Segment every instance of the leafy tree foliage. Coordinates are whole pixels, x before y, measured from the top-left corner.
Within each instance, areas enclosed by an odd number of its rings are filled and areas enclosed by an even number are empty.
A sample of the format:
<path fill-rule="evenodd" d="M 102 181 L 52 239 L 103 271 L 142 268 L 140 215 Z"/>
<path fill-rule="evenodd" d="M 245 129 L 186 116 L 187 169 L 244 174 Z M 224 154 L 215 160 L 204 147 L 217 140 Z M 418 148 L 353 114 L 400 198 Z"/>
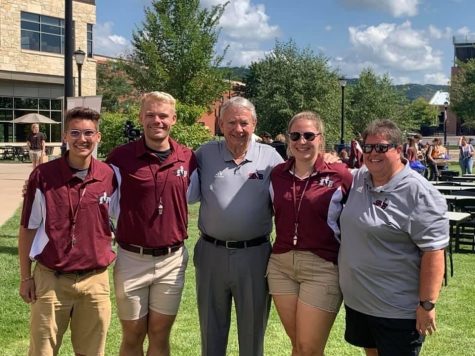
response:
<path fill-rule="evenodd" d="M 438 116 L 439 112 L 436 106 L 430 105 L 426 99 L 420 97 L 411 102 L 407 107 L 406 113 L 404 116 L 406 119 L 408 128 L 412 130 L 418 130 L 422 126 L 438 126 Z"/>
<path fill-rule="evenodd" d="M 325 57 L 315 54 L 309 49 L 300 50 L 293 40 L 284 43 L 277 41 L 272 52 L 260 61 L 251 64 L 249 73 L 245 80 L 246 86 L 246 96 L 255 104 L 258 116 L 258 130 L 264 130 L 274 134 L 286 132 L 288 123 L 291 117 L 300 111 L 311 110 L 320 114 L 325 124 L 327 142 L 337 142 L 340 132 L 340 109 L 341 97 L 337 73 L 331 70 Z"/>
<path fill-rule="evenodd" d="M 463 120 L 465 126 L 471 127 L 475 126 L 475 59 L 470 59 L 467 63 L 458 62 L 458 70 L 452 79 L 450 93 L 450 107 L 451 111 L 455 112 L 457 116 Z"/>
<path fill-rule="evenodd" d="M 198 123 L 196 123 L 189 125 L 182 123 L 178 120 L 177 124 L 173 127 L 170 136 L 178 142 L 184 145 L 193 149 L 197 149 L 200 145 L 208 141 L 212 138 L 211 134 L 208 128 Z"/>
<path fill-rule="evenodd" d="M 127 75 L 123 69 L 123 63 L 120 61 L 109 60 L 109 61 L 97 65 L 97 94 L 102 96 L 102 106 L 103 110 L 111 112 L 119 111 L 122 108 L 126 107 L 136 100 L 137 93 Z"/>
<path fill-rule="evenodd" d="M 401 129 L 407 129 L 407 117 L 404 117 L 404 107 L 406 100 L 403 94 L 394 88 L 388 75 L 380 76 L 376 75 L 370 67 L 362 71 L 356 84 L 349 87 L 347 112 L 349 121 L 351 121 L 354 127 L 361 131 L 371 122 L 377 119 L 387 118 L 397 122 Z"/>
<path fill-rule="evenodd" d="M 225 54 L 215 55 L 214 48 L 219 36 L 217 25 L 227 4 L 217 5 L 209 9 L 201 9 L 199 0 L 153 0 L 150 7 L 145 10 L 145 18 L 142 28 L 134 32 L 132 41 L 133 51 L 129 58 L 131 62 L 126 66 L 127 72 L 134 82 L 134 86 L 141 91 L 159 90 L 168 92 L 183 103 L 207 106 L 220 96 L 223 91 L 227 89 L 228 84 L 223 80 L 222 73 L 217 69 Z"/>

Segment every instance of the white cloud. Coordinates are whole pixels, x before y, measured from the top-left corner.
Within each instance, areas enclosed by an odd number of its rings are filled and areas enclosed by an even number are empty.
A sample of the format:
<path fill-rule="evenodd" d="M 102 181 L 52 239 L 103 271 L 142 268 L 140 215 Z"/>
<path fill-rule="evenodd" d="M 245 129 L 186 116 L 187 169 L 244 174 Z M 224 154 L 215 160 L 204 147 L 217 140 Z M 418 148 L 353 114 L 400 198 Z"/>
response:
<path fill-rule="evenodd" d="M 219 26 L 222 28 L 220 42 L 218 47 L 224 48 L 225 45 L 229 45 L 228 51 L 226 57 L 226 61 L 229 61 L 231 66 L 237 66 L 248 65 L 252 62 L 263 57 L 266 51 L 262 49 L 264 43 L 280 36 L 280 28 L 276 25 L 271 25 L 269 17 L 263 4 L 254 4 L 249 0 L 234 0 L 229 2 L 220 20 Z M 222 0 L 202 0 L 201 3 L 203 7 L 209 7 L 226 2 Z"/>
<path fill-rule="evenodd" d="M 325 31 L 329 32 L 330 31 L 334 28 L 330 25 L 326 25 L 328 26 L 325 26 Z"/>
<path fill-rule="evenodd" d="M 252 4 L 250 0 L 235 0 L 229 2 L 220 20 L 220 25 L 223 29 L 223 33 L 233 39 L 241 39 L 264 40 L 274 38 L 279 35 L 279 30 L 278 26 L 272 25 L 269 24 L 269 17 L 266 13 L 265 6 L 262 4 Z M 224 3 L 222 0 L 203 0 L 202 3 L 206 7 Z"/>
<path fill-rule="evenodd" d="M 466 26 L 460 28 L 455 32 L 459 35 L 466 35 L 470 33 L 470 29 Z"/>
<path fill-rule="evenodd" d="M 421 0 L 340 0 L 349 7 L 361 9 L 371 9 L 380 11 L 388 13 L 395 17 L 412 16 L 416 16 L 418 13 L 418 6 Z"/>
<path fill-rule="evenodd" d="M 433 25 L 429 25 L 428 30 L 428 32 L 431 38 L 438 39 L 450 39 L 453 34 L 453 30 L 449 27 L 445 27 L 444 29 L 440 29 Z"/>
<path fill-rule="evenodd" d="M 93 37 L 94 53 L 113 57 L 117 57 L 124 54 L 130 50 L 130 42 L 124 37 L 113 33 L 113 22 L 106 22 L 102 24 L 100 23 L 95 25 L 93 33 L 94 39 Z"/>
<path fill-rule="evenodd" d="M 423 37 L 423 32 L 412 29 L 410 22 L 407 21 L 400 25 L 384 23 L 376 26 L 362 27 L 349 27 L 350 42 L 353 46 L 353 51 L 363 60 L 377 63 L 383 68 L 390 70 L 410 71 L 431 70 L 440 70 L 442 59 L 442 54 L 433 50 L 427 39 Z"/>
<path fill-rule="evenodd" d="M 424 82 L 427 84 L 448 85 L 449 81 L 449 79 L 446 74 L 445 74 L 441 72 L 437 72 L 439 73 L 425 74 L 424 77 Z"/>
<path fill-rule="evenodd" d="M 442 67 L 443 54 L 430 43 L 430 38 L 434 38 L 438 34 L 443 36 L 451 32 L 446 29 L 437 31 L 435 27 L 431 30 L 415 30 L 408 20 L 402 24 L 382 23 L 378 25 L 353 27 L 348 28 L 351 47 L 348 53 L 342 58 L 333 58 L 333 65 L 345 75 L 351 77 L 357 77 L 364 68 L 371 68 L 379 75 L 388 74 L 395 84 L 411 83 L 447 83 L 447 78 L 441 73 Z"/>

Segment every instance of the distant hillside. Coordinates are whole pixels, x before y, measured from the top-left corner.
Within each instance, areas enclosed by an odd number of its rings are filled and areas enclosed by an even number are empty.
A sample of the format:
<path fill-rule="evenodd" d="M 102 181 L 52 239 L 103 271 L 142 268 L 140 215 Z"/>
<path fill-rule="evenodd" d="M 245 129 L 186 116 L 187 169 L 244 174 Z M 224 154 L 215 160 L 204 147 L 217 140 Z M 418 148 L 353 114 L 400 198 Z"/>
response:
<path fill-rule="evenodd" d="M 449 87 L 446 85 L 437 85 L 427 84 L 423 85 L 419 84 L 406 84 L 402 85 L 395 85 L 395 88 L 404 92 L 407 98 L 412 101 L 420 97 L 422 97 L 429 101 L 437 90 L 444 91 L 449 91 Z"/>
<path fill-rule="evenodd" d="M 394 87 L 398 90 L 402 91 L 410 101 L 412 101 L 420 97 L 424 98 L 428 101 L 430 100 L 437 90 L 448 91 L 449 87 L 446 85 L 437 85 L 427 84 L 423 85 L 419 84 L 405 84 L 403 85 L 395 85 Z M 243 81 L 249 73 L 249 68 L 245 67 L 224 67 L 219 69 L 225 71 L 225 77 L 234 80 L 239 81 Z M 348 79 L 348 85 L 352 85 L 357 83 L 358 79 L 356 78 Z"/>

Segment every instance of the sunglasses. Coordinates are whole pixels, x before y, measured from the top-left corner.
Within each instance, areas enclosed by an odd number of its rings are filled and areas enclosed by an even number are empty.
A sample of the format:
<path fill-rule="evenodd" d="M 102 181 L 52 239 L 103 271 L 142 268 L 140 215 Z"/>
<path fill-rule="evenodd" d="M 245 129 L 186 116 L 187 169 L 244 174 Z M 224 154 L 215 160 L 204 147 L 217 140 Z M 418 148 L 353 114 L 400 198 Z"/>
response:
<path fill-rule="evenodd" d="M 397 145 L 393 144 L 385 144 L 379 143 L 381 144 L 366 144 L 362 145 L 363 154 L 364 153 L 368 154 L 370 153 L 374 150 L 373 149 L 378 153 L 384 153 L 388 151 L 390 149 L 388 148 L 397 147 Z"/>
<path fill-rule="evenodd" d="M 73 129 L 69 130 L 69 135 L 73 138 L 78 138 L 82 135 L 84 135 L 85 138 L 91 138 L 98 132 L 96 131 L 91 129 L 81 130 L 76 129 Z"/>
<path fill-rule="evenodd" d="M 307 141 L 313 141 L 316 137 L 320 135 L 322 133 L 306 132 L 302 133 L 298 132 L 290 132 L 289 135 L 290 140 L 295 141 L 296 141 L 300 140 L 302 136 Z"/>

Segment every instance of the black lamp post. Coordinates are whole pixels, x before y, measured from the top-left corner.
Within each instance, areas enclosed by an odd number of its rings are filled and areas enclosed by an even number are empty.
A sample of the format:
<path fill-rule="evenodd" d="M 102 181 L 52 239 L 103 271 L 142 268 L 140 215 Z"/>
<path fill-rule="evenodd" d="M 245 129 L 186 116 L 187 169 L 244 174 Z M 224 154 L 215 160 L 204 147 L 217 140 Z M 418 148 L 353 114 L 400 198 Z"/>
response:
<path fill-rule="evenodd" d="M 86 53 L 80 49 L 79 49 L 74 52 L 74 57 L 77 65 L 78 71 L 78 96 L 81 96 L 81 85 L 82 87 L 81 79 L 81 75 L 82 65 L 83 65 Z"/>
<path fill-rule="evenodd" d="M 444 146 L 448 145 L 447 144 L 447 118 L 448 118 L 447 114 L 448 104 L 449 104 L 446 100 L 444 103 L 444 127 L 443 125 L 444 131 Z"/>
<path fill-rule="evenodd" d="M 340 77 L 339 82 L 341 89 L 341 127 L 340 146 L 340 150 L 343 148 L 344 144 L 344 90 L 347 83 L 346 79 Z"/>

